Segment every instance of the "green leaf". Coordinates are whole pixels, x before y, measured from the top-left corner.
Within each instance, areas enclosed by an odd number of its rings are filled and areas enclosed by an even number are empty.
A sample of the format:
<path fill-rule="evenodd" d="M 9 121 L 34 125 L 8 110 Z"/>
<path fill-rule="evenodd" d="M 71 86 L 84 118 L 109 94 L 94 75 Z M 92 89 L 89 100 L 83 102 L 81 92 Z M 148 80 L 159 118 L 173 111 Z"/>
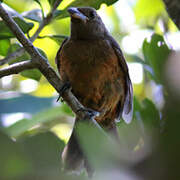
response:
<path fill-rule="evenodd" d="M 145 61 L 153 70 L 155 79 L 157 83 L 161 83 L 162 81 L 162 75 L 165 63 L 170 52 L 170 50 L 166 44 L 163 37 L 162 36 L 157 34 L 153 34 L 150 41 L 149 41 L 146 39 L 144 40 L 143 45 L 143 52 L 145 60 Z"/>
<path fill-rule="evenodd" d="M 5 25 L 7 24 L 3 23 L 5 22 L 1 20 L 0 23 L 0 39 L 3 39 L 14 38 L 15 36 L 10 30 L 8 26 Z M 31 30 L 34 25 L 33 23 L 28 23 L 22 19 L 18 17 L 13 17 L 14 21 L 18 24 L 22 31 L 25 33 L 29 32 L 30 28 Z"/>
<path fill-rule="evenodd" d="M 38 48 L 37 49 L 41 55 L 47 59 L 47 55 L 46 54 L 42 49 Z"/>
<path fill-rule="evenodd" d="M 23 17 L 37 22 L 41 22 L 42 20 L 42 11 L 39 9 L 33 9 L 33 10 L 25 12 L 22 13 Z"/>
<path fill-rule="evenodd" d="M 109 6 L 113 4 L 119 0 L 85 0 L 87 1 L 81 0 L 76 0 L 74 1 L 68 5 L 65 9 L 60 11 L 58 9 L 56 13 L 55 12 L 55 17 L 59 19 L 64 18 L 69 16 L 68 11 L 67 13 L 67 8 L 71 7 L 75 7 L 88 6 L 96 8 L 94 9 L 99 9 L 101 4 L 105 3 L 108 7 Z"/>
<path fill-rule="evenodd" d="M 157 129 L 159 130 L 160 128 L 160 114 L 158 110 L 152 101 L 148 99 L 147 98 L 142 101 L 142 103 L 139 102 L 137 98 L 135 98 L 134 101 L 134 110 L 135 116 L 141 127 Z"/>
<path fill-rule="evenodd" d="M 33 69 L 29 70 L 25 70 L 22 72 L 20 74 L 25 77 L 38 81 L 40 80 L 42 75 L 40 71 L 37 69 Z"/>
<path fill-rule="evenodd" d="M 8 51 L 8 50 L 10 47 L 10 40 L 8 39 L 4 39 L 6 40 L 0 40 L 0 55 L 5 56 L 7 55 Z"/>
<path fill-rule="evenodd" d="M 154 72 L 151 66 L 139 57 L 135 55 L 130 56 L 132 57 L 133 61 L 138 63 L 142 64 L 145 71 L 146 72 L 147 72 L 151 79 L 152 78 L 154 81 L 155 79 L 155 77 Z"/>
<path fill-rule="evenodd" d="M 11 61 L 9 64 L 12 64 L 26 60 L 29 60 L 30 58 L 30 56 L 26 51 L 23 55 Z M 20 48 L 22 47 L 18 44 L 16 43 L 14 44 L 12 44 L 9 49 L 8 51 L 8 55 L 14 52 Z"/>
<path fill-rule="evenodd" d="M 61 106 L 57 106 L 59 107 L 55 107 L 47 109 L 32 116 L 32 118 L 28 119 L 23 119 L 17 122 L 11 126 L 6 128 L 5 131 L 9 136 L 13 137 L 17 137 L 21 135 L 31 128 L 37 125 L 39 125 L 43 123 L 47 123 L 57 119 L 58 121 L 55 123 L 64 123 L 66 122 L 66 118 L 65 117 L 70 114 L 68 113 L 67 113 L 62 109 L 65 107 Z"/>
<path fill-rule="evenodd" d="M 149 1 L 145 0 L 138 0 L 136 4 L 134 10 L 136 19 L 139 23 L 142 20 L 147 23 L 147 21 L 149 21 L 156 18 L 158 16 L 164 12 L 165 12 L 164 5 L 162 1 L 163 0 L 153 0 Z"/>
<path fill-rule="evenodd" d="M 49 3 L 51 7 L 53 6 L 56 1 L 57 0 L 48 0 Z"/>
<path fill-rule="evenodd" d="M 40 80 L 42 75 L 41 72 L 37 69 L 33 69 L 29 70 L 26 70 L 20 73 L 22 76 L 33 79 L 38 81 Z M 18 62 L 25 61 L 31 59 L 30 55 L 29 55 L 26 51 L 23 55 L 17 58 L 10 62 L 10 64 L 13 64 Z M 21 47 L 19 44 L 15 44 L 11 45 L 11 46 L 9 50 L 9 54 L 15 51 Z M 45 54 L 41 49 L 41 52 L 39 53 L 44 53 L 41 55 L 46 56 Z"/>
<path fill-rule="evenodd" d="M 63 150 L 65 143 L 52 133 L 51 132 L 41 133 L 35 136 L 30 137 L 16 142 L 0 131 L 0 145 L 1 149 L 0 158 L 0 179 L 3 180 L 11 180 L 9 179 L 18 180 L 29 179 L 29 177 L 34 177 L 31 179 L 39 179 L 40 176 L 44 180 L 48 180 L 51 173 L 51 179 L 55 180 L 60 179 L 64 179 L 64 175 L 62 178 L 62 174 L 60 170 L 61 166 L 61 158 L 59 158 L 59 155 Z M 65 178 L 66 180 L 70 178 Z"/>
<path fill-rule="evenodd" d="M 146 98 L 146 99 L 143 100 L 142 105 L 141 116 L 142 114 L 142 119 L 145 125 L 151 128 L 158 128 L 159 130 L 160 126 L 160 116 L 159 112 L 156 107 L 152 101 Z"/>

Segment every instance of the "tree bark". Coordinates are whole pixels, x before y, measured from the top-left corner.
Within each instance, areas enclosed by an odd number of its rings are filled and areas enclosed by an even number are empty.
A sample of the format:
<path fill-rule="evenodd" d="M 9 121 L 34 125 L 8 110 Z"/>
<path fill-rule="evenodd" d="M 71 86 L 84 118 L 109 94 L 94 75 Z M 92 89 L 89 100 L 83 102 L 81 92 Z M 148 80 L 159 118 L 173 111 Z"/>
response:
<path fill-rule="evenodd" d="M 173 22 L 175 23 L 179 30 L 180 28 L 180 0 L 163 0 L 166 7 L 166 9 Z"/>

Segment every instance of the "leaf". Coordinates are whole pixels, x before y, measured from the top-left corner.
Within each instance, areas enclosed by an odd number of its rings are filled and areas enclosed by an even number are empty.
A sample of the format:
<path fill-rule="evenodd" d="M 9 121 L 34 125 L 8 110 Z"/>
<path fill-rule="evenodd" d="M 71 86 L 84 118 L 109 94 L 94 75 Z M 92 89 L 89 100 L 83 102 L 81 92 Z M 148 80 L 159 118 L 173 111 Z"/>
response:
<path fill-rule="evenodd" d="M 135 15 L 137 22 L 140 22 L 142 20 L 147 23 L 148 22 L 153 19 L 154 19 L 158 16 L 164 12 L 165 12 L 164 5 L 162 1 L 163 0 L 154 0 L 150 1 L 144 0 L 138 0 L 134 8 Z"/>
<path fill-rule="evenodd" d="M 64 18 L 69 16 L 68 11 L 67 13 L 67 8 L 72 7 L 78 7 L 85 6 L 94 7 L 95 9 L 99 9 L 101 4 L 105 3 L 108 7 L 109 6 L 113 4 L 119 0 L 85 0 L 87 1 L 81 0 L 76 0 L 74 1 L 67 6 L 64 10 L 60 10 L 60 12 L 58 9 L 55 13 L 55 17 L 59 19 Z"/>
<path fill-rule="evenodd" d="M 8 51 L 8 50 L 10 47 L 10 40 L 8 39 L 4 39 L 6 40 L 0 40 L 0 55 L 5 56 L 7 55 Z"/>
<path fill-rule="evenodd" d="M 46 58 L 44 59 L 47 59 L 47 55 L 46 54 L 42 49 L 38 48 L 37 49 L 42 56 Z"/>
<path fill-rule="evenodd" d="M 57 0 L 48 0 L 49 3 L 51 7 L 53 6 L 56 1 Z"/>
<path fill-rule="evenodd" d="M 152 101 L 146 98 L 146 99 L 143 100 L 142 105 L 141 116 L 142 114 L 142 119 L 145 125 L 151 128 L 158 128 L 159 130 L 160 126 L 160 116 L 159 112 L 156 107 Z"/>
<path fill-rule="evenodd" d="M 3 39 L 14 38 L 15 36 L 10 30 L 8 26 L 5 25 L 4 21 L 1 20 L 0 23 L 0 39 Z M 14 20 L 18 25 L 24 33 L 25 33 L 29 32 L 30 28 L 31 30 L 34 25 L 33 23 L 28 23 L 22 19 L 18 17 L 13 17 Z"/>
<path fill-rule="evenodd" d="M 151 37 L 151 39 L 149 42 L 146 38 L 143 43 L 143 47 L 142 47 L 145 60 L 145 61 L 153 70 L 155 79 L 157 83 L 161 83 L 162 81 L 162 75 L 164 66 L 168 56 L 170 52 L 170 50 L 166 44 L 163 37 L 162 36 L 157 34 L 153 34 Z"/>
<path fill-rule="evenodd" d="M 48 180 L 51 173 L 51 179 L 56 180 L 61 179 L 65 179 L 60 172 L 61 162 L 59 155 L 62 151 L 64 147 L 64 142 L 61 140 L 51 132 L 41 133 L 35 136 L 30 137 L 16 142 L 11 139 L 6 135 L 0 132 L 0 145 L 1 149 L 0 158 L 0 179 L 3 180 L 11 180 L 9 179 L 18 180 L 29 179 L 29 177 L 33 177 L 32 179 L 39 179 L 40 176 L 44 180 Z"/>
<path fill-rule="evenodd" d="M 13 17 L 18 17 L 23 20 L 23 16 L 16 11 L 12 8 L 6 4 L 4 3 L 2 3 L 3 8 L 7 10 L 6 11 L 10 14 L 9 15 Z"/>
<path fill-rule="evenodd" d="M 150 74 L 150 76 L 154 81 L 155 79 L 155 77 L 154 72 L 151 66 L 139 57 L 135 55 L 130 56 L 132 57 L 133 61 L 138 63 L 142 64 L 144 69 L 148 74 L 149 76 Z"/>
<path fill-rule="evenodd" d="M 32 69 L 30 70 L 26 70 L 20 73 L 22 76 L 33 79 L 37 81 L 39 81 L 40 80 L 42 75 L 40 71 L 37 69 Z M 17 58 L 10 62 L 10 64 L 12 64 L 23 61 L 29 60 L 31 58 L 29 54 L 26 51 L 23 55 Z M 15 44 L 11 45 L 11 46 L 9 50 L 9 54 L 15 51 L 21 47 L 19 44 Z M 45 53 L 43 52 L 44 54 L 43 55 L 45 56 Z M 42 54 L 42 49 L 41 52 Z"/>
<path fill-rule="evenodd" d="M 33 69 L 29 70 L 25 70 L 22 72 L 20 74 L 25 77 L 38 81 L 40 80 L 42 75 L 40 71 L 37 69 Z"/>
<path fill-rule="evenodd" d="M 9 64 L 12 64 L 26 60 L 29 60 L 30 58 L 30 56 L 26 51 L 23 55 L 11 61 Z M 16 43 L 14 44 L 12 44 L 9 49 L 8 51 L 8 55 L 16 51 L 18 49 L 22 47 L 18 44 Z"/>
<path fill-rule="evenodd" d="M 54 120 L 58 119 L 57 124 L 61 123 L 65 123 L 66 121 L 65 115 L 66 116 L 70 114 L 65 112 L 64 111 L 61 106 L 57 106 L 59 107 L 55 107 L 47 109 L 32 116 L 32 118 L 28 119 L 23 119 L 10 126 L 5 129 L 5 131 L 9 136 L 13 137 L 17 137 L 21 135 L 31 128 L 37 125 L 41 125 L 39 124 L 50 122 Z"/>
<path fill-rule="evenodd" d="M 161 125 L 160 118 L 160 114 L 158 110 L 152 101 L 148 99 L 147 98 L 142 101 L 142 103 L 139 103 L 138 99 L 136 98 L 135 97 L 134 102 L 135 107 L 134 111 L 136 119 L 140 125 L 141 127 L 145 128 L 158 129 L 159 131 L 160 127 L 160 123 Z M 143 129 L 144 131 L 146 130 L 144 129 Z"/>
<path fill-rule="evenodd" d="M 39 9 L 33 9 L 33 10 L 25 12 L 22 13 L 23 17 L 37 22 L 41 22 L 42 20 L 42 11 Z"/>

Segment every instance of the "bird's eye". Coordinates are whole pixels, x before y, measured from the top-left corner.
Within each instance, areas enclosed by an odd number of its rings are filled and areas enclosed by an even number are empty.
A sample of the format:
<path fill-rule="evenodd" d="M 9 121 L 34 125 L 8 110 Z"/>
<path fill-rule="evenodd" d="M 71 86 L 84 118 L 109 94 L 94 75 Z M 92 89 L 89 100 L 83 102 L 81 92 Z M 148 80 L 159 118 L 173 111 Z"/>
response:
<path fill-rule="evenodd" d="M 91 11 L 89 15 L 90 18 L 93 19 L 94 19 L 96 15 L 95 12 Z"/>

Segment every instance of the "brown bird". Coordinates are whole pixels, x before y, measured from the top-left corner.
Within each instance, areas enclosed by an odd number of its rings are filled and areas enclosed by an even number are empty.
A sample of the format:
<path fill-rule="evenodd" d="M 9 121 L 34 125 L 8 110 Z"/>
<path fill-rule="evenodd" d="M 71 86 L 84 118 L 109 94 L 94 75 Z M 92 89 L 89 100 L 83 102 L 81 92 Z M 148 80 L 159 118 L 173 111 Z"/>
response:
<path fill-rule="evenodd" d="M 117 136 L 115 120 L 123 118 L 127 124 L 131 121 L 133 109 L 133 93 L 131 81 L 130 79 L 127 65 L 119 45 L 109 33 L 106 28 L 96 10 L 90 7 L 81 7 L 77 8 L 73 7 L 68 9 L 71 19 L 71 33 L 70 37 L 64 40 L 56 56 L 56 61 L 60 76 L 64 83 L 69 82 L 72 88 L 72 91 L 84 107 L 100 112 L 99 116 L 95 118 L 99 125 L 108 132 L 110 132 Z M 62 156 L 66 169 L 75 170 L 83 165 L 87 166 L 85 158 L 77 139 L 74 131 L 73 131 L 69 141 L 64 150 Z M 75 124 L 79 121 L 76 117 Z"/>

